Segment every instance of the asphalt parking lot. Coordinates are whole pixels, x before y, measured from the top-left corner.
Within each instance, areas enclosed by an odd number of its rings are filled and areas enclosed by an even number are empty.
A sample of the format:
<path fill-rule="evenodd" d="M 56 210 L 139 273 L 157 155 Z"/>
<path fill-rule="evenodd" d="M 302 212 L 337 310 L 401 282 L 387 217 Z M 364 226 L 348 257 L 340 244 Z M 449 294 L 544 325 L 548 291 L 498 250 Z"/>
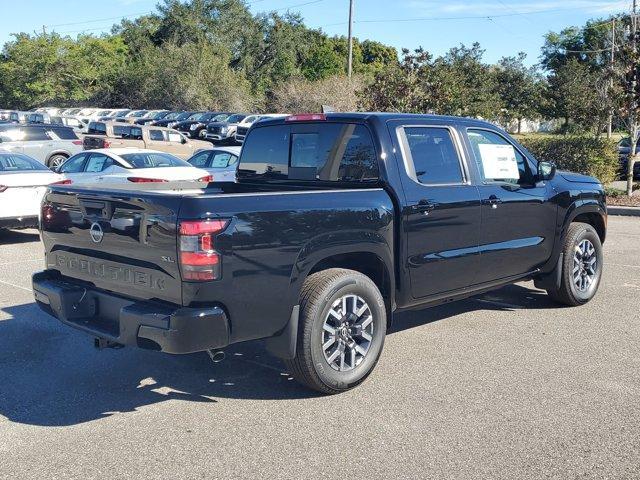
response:
<path fill-rule="evenodd" d="M 35 230 L 0 233 L 0 478 L 221 478 L 483 478 L 640 478 L 640 219 L 614 217 L 609 219 L 609 236 L 605 246 L 605 274 L 599 293 L 592 303 L 580 308 L 559 308 L 529 282 L 457 303 L 399 315 L 376 371 L 364 385 L 348 393 L 330 397 L 318 396 L 293 382 L 282 365 L 257 343 L 231 347 L 224 362 L 214 365 L 205 353 L 178 357 L 134 349 L 95 351 L 90 337 L 62 325 L 35 308 L 30 290 L 30 275 L 42 267 L 42 248 Z"/>

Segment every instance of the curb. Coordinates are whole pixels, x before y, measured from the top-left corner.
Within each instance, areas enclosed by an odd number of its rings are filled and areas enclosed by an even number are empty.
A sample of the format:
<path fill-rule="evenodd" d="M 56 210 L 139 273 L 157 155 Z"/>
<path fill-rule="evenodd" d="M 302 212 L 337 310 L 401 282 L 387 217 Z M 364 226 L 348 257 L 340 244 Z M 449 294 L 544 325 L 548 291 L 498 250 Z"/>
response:
<path fill-rule="evenodd" d="M 613 206 L 607 206 L 607 212 L 609 215 L 626 216 L 631 216 L 640 217 L 640 207 L 635 207 Z"/>

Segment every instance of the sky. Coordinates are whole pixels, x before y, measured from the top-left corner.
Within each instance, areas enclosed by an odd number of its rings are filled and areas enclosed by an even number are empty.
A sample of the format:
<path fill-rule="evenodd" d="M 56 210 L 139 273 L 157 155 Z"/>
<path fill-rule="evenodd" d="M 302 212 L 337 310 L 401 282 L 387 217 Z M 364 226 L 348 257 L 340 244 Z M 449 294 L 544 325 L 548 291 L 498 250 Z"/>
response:
<path fill-rule="evenodd" d="M 469 45 L 477 40 L 486 51 L 484 60 L 493 63 L 502 57 L 524 52 L 530 65 L 538 62 L 544 34 L 550 31 L 558 31 L 568 26 L 581 26 L 589 19 L 630 10 L 631 1 L 601 0 L 440 0 L 355 0 L 354 37 L 376 40 L 396 47 L 413 49 L 421 46 L 433 54 L 439 55 L 462 43 Z M 99 35 L 110 30 L 111 25 L 124 17 L 131 19 L 154 10 L 157 0 L 110 0 L 93 3 L 82 0 L 0 0 L 0 45 L 11 39 L 11 33 L 18 32 L 53 31 L 74 37 L 81 32 Z M 346 35 L 349 0 L 246 0 L 253 12 L 277 10 L 281 13 L 291 10 L 302 14 L 308 26 L 321 29 L 330 35 Z M 88 8 L 98 3 L 99 8 Z"/>

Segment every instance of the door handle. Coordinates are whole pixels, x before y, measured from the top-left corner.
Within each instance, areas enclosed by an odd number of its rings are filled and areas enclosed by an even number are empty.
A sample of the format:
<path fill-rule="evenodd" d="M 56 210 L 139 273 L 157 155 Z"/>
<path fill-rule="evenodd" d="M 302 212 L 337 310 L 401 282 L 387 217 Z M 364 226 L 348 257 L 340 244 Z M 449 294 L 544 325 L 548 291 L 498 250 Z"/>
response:
<path fill-rule="evenodd" d="M 502 200 L 495 195 L 491 195 L 486 201 L 486 204 L 490 205 L 492 209 L 497 209 L 498 205 L 502 203 Z"/>
<path fill-rule="evenodd" d="M 417 204 L 410 206 L 411 212 L 414 213 L 422 213 L 423 215 L 427 215 L 436 208 L 436 204 L 432 203 L 425 199 L 421 199 Z"/>

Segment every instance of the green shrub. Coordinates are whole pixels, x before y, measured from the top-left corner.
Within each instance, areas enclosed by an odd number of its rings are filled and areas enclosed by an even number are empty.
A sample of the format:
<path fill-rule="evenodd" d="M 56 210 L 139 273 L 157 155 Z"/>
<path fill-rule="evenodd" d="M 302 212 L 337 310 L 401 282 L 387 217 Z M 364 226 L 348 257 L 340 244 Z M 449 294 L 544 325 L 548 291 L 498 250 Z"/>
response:
<path fill-rule="evenodd" d="M 615 179 L 619 164 L 616 144 L 611 140 L 586 136 L 538 135 L 528 136 L 519 136 L 519 141 L 539 160 L 555 162 L 559 169 L 581 173 L 596 177 L 605 185 Z"/>

